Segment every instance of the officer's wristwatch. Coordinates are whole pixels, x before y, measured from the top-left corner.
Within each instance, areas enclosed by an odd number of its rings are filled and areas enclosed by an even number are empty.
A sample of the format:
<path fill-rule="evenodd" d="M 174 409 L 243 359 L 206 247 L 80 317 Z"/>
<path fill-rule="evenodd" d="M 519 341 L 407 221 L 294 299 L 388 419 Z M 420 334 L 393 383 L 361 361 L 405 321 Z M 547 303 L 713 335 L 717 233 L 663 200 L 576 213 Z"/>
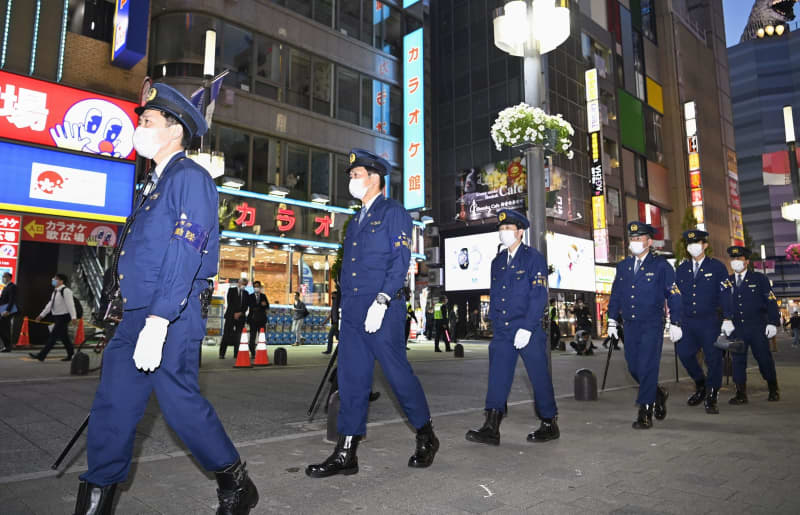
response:
<path fill-rule="evenodd" d="M 375 299 L 378 304 L 384 305 L 388 308 L 389 307 L 391 298 L 387 295 L 383 293 L 379 293 Z"/>

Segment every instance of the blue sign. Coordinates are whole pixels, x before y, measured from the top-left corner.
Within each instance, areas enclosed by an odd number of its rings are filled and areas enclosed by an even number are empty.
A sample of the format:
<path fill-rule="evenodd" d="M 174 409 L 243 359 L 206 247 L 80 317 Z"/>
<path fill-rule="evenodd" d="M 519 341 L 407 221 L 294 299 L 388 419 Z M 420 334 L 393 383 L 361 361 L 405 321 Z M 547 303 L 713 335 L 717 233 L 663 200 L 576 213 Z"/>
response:
<path fill-rule="evenodd" d="M 405 36 L 403 42 L 403 107 L 404 111 L 403 130 L 403 171 L 404 207 L 409 210 L 425 207 L 425 176 L 424 113 L 424 89 L 423 28 L 419 29 Z"/>
<path fill-rule="evenodd" d="M 403 8 L 407 8 L 417 3 L 420 0 L 404 0 L 403 3 Z"/>
<path fill-rule="evenodd" d="M 0 209 L 119 222 L 124 222 L 131 211 L 135 177 L 135 163 L 125 162 L 34 147 L 0 141 L 0 153 L 3 157 L 3 166 L 0 170 Z"/>
<path fill-rule="evenodd" d="M 126 69 L 130 69 L 138 63 L 146 56 L 150 0 L 116 0 L 114 19 L 114 30 L 112 42 L 112 51 L 111 62 L 116 66 Z"/>

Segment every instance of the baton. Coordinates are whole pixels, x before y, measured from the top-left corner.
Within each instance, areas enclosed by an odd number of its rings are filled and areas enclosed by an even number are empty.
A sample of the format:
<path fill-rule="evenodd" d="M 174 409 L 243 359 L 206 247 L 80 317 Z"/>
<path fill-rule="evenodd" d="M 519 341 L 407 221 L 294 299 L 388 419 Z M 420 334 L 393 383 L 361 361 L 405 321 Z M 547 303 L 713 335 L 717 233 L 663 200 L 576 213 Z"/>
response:
<path fill-rule="evenodd" d="M 618 339 L 616 338 L 611 338 L 611 341 L 609 342 L 608 349 L 607 359 L 603 376 L 602 386 L 601 387 L 601 391 L 604 391 L 606 383 L 607 375 L 610 364 L 611 354 L 612 356 L 613 348 L 617 345 Z"/>
<path fill-rule="evenodd" d="M 53 470 L 57 470 L 60 465 L 77 440 L 88 425 L 89 421 L 89 415 L 87 414 L 86 418 L 67 444 L 57 459 L 50 468 Z"/>
<path fill-rule="evenodd" d="M 327 367 L 307 413 L 308 418 L 312 418 L 313 416 L 314 410 L 323 387 L 337 357 L 338 353 L 338 344 L 332 354 Z"/>

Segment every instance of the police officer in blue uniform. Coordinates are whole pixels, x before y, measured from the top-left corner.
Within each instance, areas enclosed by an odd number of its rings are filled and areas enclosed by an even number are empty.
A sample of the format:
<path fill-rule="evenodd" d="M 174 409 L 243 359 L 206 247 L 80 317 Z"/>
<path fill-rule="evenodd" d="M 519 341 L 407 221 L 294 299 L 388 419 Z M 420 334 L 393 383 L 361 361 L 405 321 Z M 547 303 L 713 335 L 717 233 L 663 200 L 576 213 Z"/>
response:
<path fill-rule="evenodd" d="M 708 245 L 708 232 L 693 228 L 683 233 L 691 259 L 683 261 L 676 270 L 676 282 L 681 293 L 683 310 L 683 337 L 676 347 L 679 358 L 695 383 L 696 390 L 687 400 L 688 406 L 695 406 L 703 402 L 706 412 L 710 414 L 718 414 L 717 400 L 722 378 L 722 365 L 723 351 L 713 345 L 721 333 L 720 324 L 724 316 L 726 327 L 731 323 L 730 296 L 723 293 L 727 291 L 728 277 L 728 270 L 722 262 L 714 258 L 706 256 Z M 707 378 L 697 359 L 697 352 L 702 349 L 707 369 Z"/>
<path fill-rule="evenodd" d="M 762 273 L 748 269 L 749 259 L 751 252 L 747 247 L 733 246 L 727 249 L 734 274 L 729 276 L 726 294 L 730 296 L 733 319 L 733 326 L 722 327 L 727 335 L 744 341 L 745 347 L 744 352 L 732 352 L 733 379 L 736 386 L 736 395 L 729 400 L 729 404 L 740 405 L 748 402 L 746 387 L 747 348 L 751 350 L 758 364 L 761 375 L 767 383 L 769 392 L 767 401 L 776 401 L 780 398 L 774 361 L 769 346 L 768 340 L 776 335 L 780 321 L 776 298 L 767 277 Z"/>
<path fill-rule="evenodd" d="M 201 294 L 207 287 L 207 279 L 217 273 L 219 247 L 218 196 L 215 184 L 205 169 L 185 157 L 184 150 L 190 146 L 192 139 L 205 133 L 207 126 L 201 114 L 176 90 L 164 84 L 156 84 L 149 90 L 146 105 L 138 108 L 139 124 L 134 135 L 134 145 L 139 155 L 154 161 L 156 166 L 128 221 L 129 228 L 122 238 L 117 271 L 124 308 L 123 318 L 104 353 L 101 380 L 91 409 L 87 443 L 88 471 L 82 475 L 75 513 L 80 514 L 111 513 L 116 485 L 126 480 L 129 471 L 136 427 L 143 414 L 151 393 L 155 393 L 165 419 L 202 467 L 217 474 L 219 504 L 217 515 L 246 515 L 258 500 L 258 494 L 238 454 L 210 403 L 202 396 L 198 383 L 199 353 L 207 322 L 201 317 Z"/>
<path fill-rule="evenodd" d="M 343 260 L 340 275 L 341 307 L 338 380 L 341 403 L 337 419 L 338 440 L 333 452 L 323 463 L 310 465 L 305 469 L 309 477 L 326 477 L 338 474 L 354 474 L 358 472 L 357 449 L 359 441 L 366 431 L 367 410 L 371 388 L 375 359 L 379 363 L 410 423 L 417 431 L 415 452 L 408 461 L 408 466 L 420 468 L 431 466 L 440 444 L 434 433 L 424 392 L 408 361 L 405 350 L 404 331 L 406 312 L 403 288 L 411 257 L 410 241 L 412 226 L 411 218 L 400 204 L 383 196 L 384 176 L 390 173 L 391 167 L 385 160 L 365 150 L 353 149 L 349 155 L 350 163 L 347 170 L 351 195 L 363 203 L 348 225 L 343 244 Z"/>
<path fill-rule="evenodd" d="M 492 260 L 489 318 L 492 322 L 494 334 L 489 347 L 489 370 L 488 389 L 485 404 L 486 415 L 483 427 L 466 432 L 466 440 L 474 442 L 495 445 L 500 443 L 499 429 L 514 376 L 518 355 L 522 358 L 533 386 L 536 412 L 541 419 L 540 427 L 526 436 L 529 442 L 543 442 L 559 438 L 560 434 L 557 422 L 557 410 L 547 356 L 548 350 L 545 329 L 548 298 L 547 283 L 548 270 L 545 258 L 536 250 L 522 243 L 523 231 L 529 227 L 529 221 L 521 214 L 512 210 L 501 210 L 498 214 L 498 226 L 500 242 L 507 247 Z"/>
<path fill-rule="evenodd" d="M 662 421 L 666 416 L 667 389 L 657 385 L 663 340 L 664 308 L 665 299 L 668 305 L 671 323 L 669 329 L 670 339 L 677 343 L 682 337 L 681 323 L 682 319 L 681 293 L 675 282 L 675 273 L 671 265 L 662 257 L 653 255 L 650 250 L 654 228 L 639 221 L 628 223 L 629 249 L 632 255 L 618 263 L 608 307 L 608 335 L 613 338 L 618 338 L 617 320 L 623 320 L 625 333 L 624 352 L 629 371 L 639 385 L 637 400 L 639 407 L 637 418 L 633 423 L 634 429 L 650 429 L 653 416 Z"/>

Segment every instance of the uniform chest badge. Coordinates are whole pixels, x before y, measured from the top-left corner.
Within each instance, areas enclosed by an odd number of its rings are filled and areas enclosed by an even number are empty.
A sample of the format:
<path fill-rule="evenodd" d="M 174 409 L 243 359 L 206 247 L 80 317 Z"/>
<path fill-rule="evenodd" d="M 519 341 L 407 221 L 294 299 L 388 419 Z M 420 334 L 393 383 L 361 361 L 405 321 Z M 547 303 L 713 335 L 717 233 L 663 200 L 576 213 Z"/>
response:
<path fill-rule="evenodd" d="M 153 200 L 155 200 L 159 198 L 160 194 L 161 193 L 154 193 L 149 197 Z"/>
<path fill-rule="evenodd" d="M 647 272 L 645 275 L 649 277 L 651 277 L 655 275 L 655 273 L 651 272 Z"/>
<path fill-rule="evenodd" d="M 703 275 L 706 277 L 712 277 L 713 275 L 713 273 L 707 273 Z"/>

